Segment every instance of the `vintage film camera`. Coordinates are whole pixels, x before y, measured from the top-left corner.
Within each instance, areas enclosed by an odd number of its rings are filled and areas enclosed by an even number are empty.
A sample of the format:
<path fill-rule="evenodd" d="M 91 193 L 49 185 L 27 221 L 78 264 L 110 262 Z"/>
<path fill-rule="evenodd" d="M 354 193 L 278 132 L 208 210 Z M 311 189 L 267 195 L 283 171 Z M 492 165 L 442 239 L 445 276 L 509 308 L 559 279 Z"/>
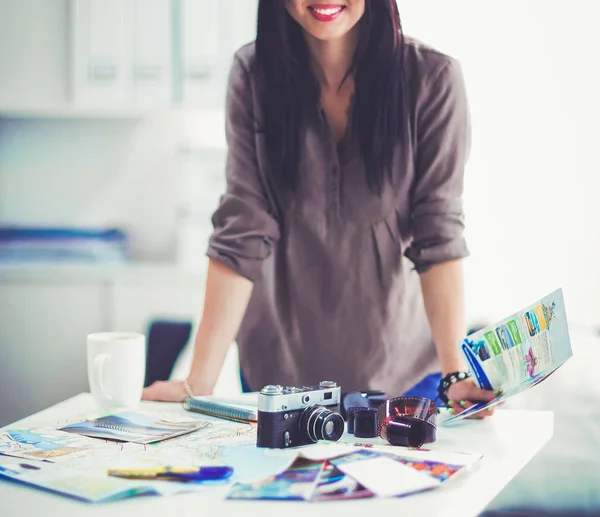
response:
<path fill-rule="evenodd" d="M 340 414 L 341 388 L 333 381 L 322 381 L 319 385 L 299 388 L 268 385 L 261 390 L 258 399 L 258 427 L 257 446 L 269 448 L 283 448 L 300 446 L 315 443 L 319 440 L 338 441 L 345 430 L 345 422 Z"/>

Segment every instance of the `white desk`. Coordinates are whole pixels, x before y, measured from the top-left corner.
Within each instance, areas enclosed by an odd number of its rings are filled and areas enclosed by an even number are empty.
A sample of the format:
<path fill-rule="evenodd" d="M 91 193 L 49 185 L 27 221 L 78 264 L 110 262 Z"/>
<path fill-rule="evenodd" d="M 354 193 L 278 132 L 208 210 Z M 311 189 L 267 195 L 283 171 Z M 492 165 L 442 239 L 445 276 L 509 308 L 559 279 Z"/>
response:
<path fill-rule="evenodd" d="M 281 512 L 290 517 L 308 515 L 312 517 L 338 515 L 346 517 L 386 512 L 390 515 L 412 515 L 473 517 L 478 515 L 523 467 L 541 450 L 553 435 L 553 413 L 544 411 L 499 410 L 492 418 L 482 421 L 464 421 L 452 427 L 438 429 L 438 441 L 430 447 L 453 451 L 476 452 L 484 454 L 484 458 L 469 472 L 447 481 L 437 490 L 397 499 L 370 499 L 350 501 L 316 503 L 256 501 L 224 501 L 224 492 L 183 494 L 167 497 L 141 497 L 118 502 L 95 505 L 80 502 L 9 482 L 0 479 L 0 510 L 3 517 L 53 515 L 64 517 L 79 517 L 106 515 L 112 517 L 188 515 L 208 516 L 241 514 L 245 517 L 261 517 Z M 9 426 L 38 427 L 93 411 L 93 403 L 89 394 L 82 394 Z M 145 408 L 160 407 L 161 412 L 185 413 L 180 404 L 143 403 Z"/>

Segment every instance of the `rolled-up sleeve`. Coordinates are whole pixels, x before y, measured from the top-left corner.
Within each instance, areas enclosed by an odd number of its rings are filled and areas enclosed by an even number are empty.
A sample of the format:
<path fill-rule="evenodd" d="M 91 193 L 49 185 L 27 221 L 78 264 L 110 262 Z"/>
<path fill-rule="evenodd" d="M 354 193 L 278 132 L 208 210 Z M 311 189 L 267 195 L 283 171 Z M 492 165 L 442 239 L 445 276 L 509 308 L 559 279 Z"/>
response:
<path fill-rule="evenodd" d="M 212 218 L 214 230 L 209 242 L 208 256 L 223 263 L 241 275 L 253 281 L 260 277 L 264 260 L 271 254 L 273 246 L 279 237 L 279 226 L 267 194 L 264 178 L 260 174 L 257 156 L 255 118 L 253 104 L 252 86 L 248 71 L 237 55 L 230 73 L 226 106 L 226 134 L 228 149 L 226 168 L 227 190 Z"/>
<path fill-rule="evenodd" d="M 463 234 L 464 220 L 462 199 L 464 171 L 470 148 L 470 115 L 463 75 L 458 62 L 450 58 L 430 83 L 425 85 L 417 106 L 416 173 L 411 202 L 412 243 L 405 253 L 420 274 L 437 264 L 466 257 L 469 253 Z"/>

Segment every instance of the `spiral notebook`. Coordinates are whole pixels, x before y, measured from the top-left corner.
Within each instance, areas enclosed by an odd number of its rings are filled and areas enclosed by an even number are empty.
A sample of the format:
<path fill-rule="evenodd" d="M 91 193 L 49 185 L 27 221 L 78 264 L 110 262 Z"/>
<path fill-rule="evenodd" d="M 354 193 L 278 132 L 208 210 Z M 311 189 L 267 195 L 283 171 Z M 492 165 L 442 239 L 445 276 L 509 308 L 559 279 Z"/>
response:
<path fill-rule="evenodd" d="M 257 405 L 249 399 L 240 401 L 212 399 L 201 397 L 189 397 L 184 402 L 184 409 L 228 420 L 248 423 L 257 422 L 258 418 L 257 409 Z"/>
<path fill-rule="evenodd" d="M 201 422 L 184 422 L 168 421 L 135 412 L 124 412 L 95 419 L 83 421 L 65 426 L 58 430 L 95 438 L 142 444 L 147 444 L 160 441 L 190 433 L 205 425 Z"/>

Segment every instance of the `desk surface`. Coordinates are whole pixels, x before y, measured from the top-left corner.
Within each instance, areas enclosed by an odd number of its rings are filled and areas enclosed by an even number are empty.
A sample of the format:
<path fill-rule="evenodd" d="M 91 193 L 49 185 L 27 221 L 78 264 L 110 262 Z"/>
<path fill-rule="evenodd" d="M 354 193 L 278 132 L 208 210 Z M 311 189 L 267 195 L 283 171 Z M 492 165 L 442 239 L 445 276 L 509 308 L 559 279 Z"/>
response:
<path fill-rule="evenodd" d="M 477 516 L 525 465 L 541 450 L 553 435 L 553 413 L 545 411 L 498 410 L 493 417 L 482 421 L 463 421 L 451 427 L 438 429 L 438 440 L 430 447 L 450 451 L 477 452 L 485 456 L 471 471 L 444 483 L 439 489 L 403 498 L 387 499 L 370 499 L 350 501 L 316 503 L 253 501 L 225 501 L 223 492 L 181 494 L 168 497 L 142 497 L 112 503 L 93 505 L 80 502 L 2 480 L 0 484 L 0 496 L 3 517 L 53 515 L 80 517 L 103 515 L 130 517 L 131 515 L 160 516 L 186 514 L 195 508 L 199 515 L 229 515 L 239 511 L 246 517 L 270 515 L 276 511 L 284 511 L 287 517 L 301 516 L 309 512 L 312 517 L 331 516 L 333 511 L 348 517 L 356 515 L 364 517 L 365 512 L 395 512 L 389 515 L 414 515 L 470 517 Z M 81 394 L 9 426 L 38 427 L 94 410 L 90 394 Z M 143 402 L 144 409 L 160 408 L 161 412 L 185 413 L 180 404 L 170 404 Z"/>

